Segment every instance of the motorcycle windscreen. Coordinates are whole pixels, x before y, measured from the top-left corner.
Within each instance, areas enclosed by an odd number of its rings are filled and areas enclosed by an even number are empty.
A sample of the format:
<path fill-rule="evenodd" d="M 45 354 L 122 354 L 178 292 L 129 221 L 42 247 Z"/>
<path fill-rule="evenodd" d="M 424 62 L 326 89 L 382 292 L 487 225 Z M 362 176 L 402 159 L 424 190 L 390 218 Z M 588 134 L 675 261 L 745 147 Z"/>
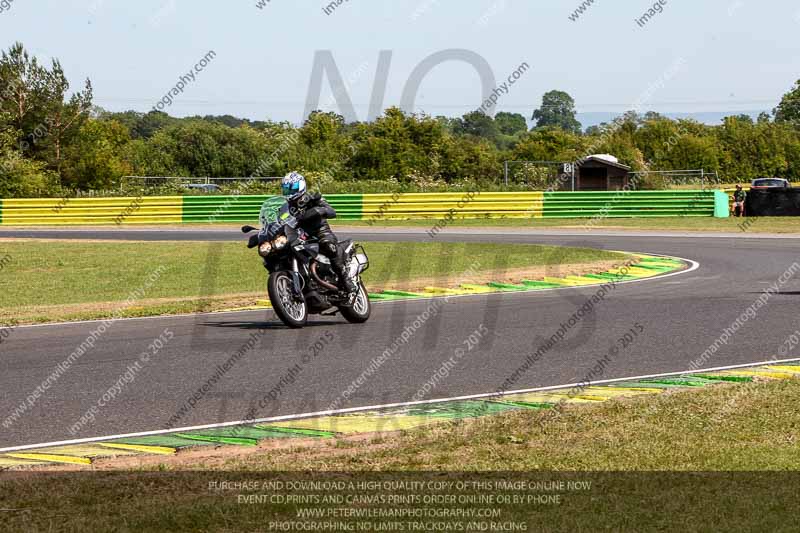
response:
<path fill-rule="evenodd" d="M 261 208 L 259 217 L 262 228 L 267 228 L 270 224 L 279 222 L 282 214 L 289 212 L 288 202 L 281 196 L 274 196 L 264 201 Z"/>

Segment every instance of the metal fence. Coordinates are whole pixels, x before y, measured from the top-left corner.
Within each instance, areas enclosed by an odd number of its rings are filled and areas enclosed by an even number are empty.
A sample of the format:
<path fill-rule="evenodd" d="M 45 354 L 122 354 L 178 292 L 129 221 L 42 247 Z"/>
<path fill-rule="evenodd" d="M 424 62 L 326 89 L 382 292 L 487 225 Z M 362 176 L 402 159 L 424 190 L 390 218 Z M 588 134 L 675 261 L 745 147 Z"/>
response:
<path fill-rule="evenodd" d="M 237 182 L 262 181 L 262 182 L 279 181 L 283 177 L 189 177 L 167 176 L 124 176 L 122 180 L 134 180 L 141 181 L 146 186 L 156 186 L 165 184 L 171 182 L 178 184 L 199 184 L 206 185 L 213 184 L 217 185 L 226 184 Z"/>
<path fill-rule="evenodd" d="M 694 169 L 684 170 L 644 171 L 630 173 L 631 177 L 636 179 L 637 183 L 642 183 L 646 187 L 652 189 L 668 189 L 699 188 L 703 190 L 717 188 L 720 182 L 719 175 L 715 172 L 708 172 L 702 169 L 692 170 Z"/>

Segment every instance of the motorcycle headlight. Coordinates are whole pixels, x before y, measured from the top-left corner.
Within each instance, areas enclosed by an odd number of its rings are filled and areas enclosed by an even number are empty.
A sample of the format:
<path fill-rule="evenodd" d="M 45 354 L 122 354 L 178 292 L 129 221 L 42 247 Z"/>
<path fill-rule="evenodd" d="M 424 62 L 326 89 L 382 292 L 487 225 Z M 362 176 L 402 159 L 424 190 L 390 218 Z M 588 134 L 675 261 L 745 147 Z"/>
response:
<path fill-rule="evenodd" d="M 288 243 L 288 238 L 285 236 L 279 236 L 279 237 L 275 239 L 272 243 L 275 249 L 276 250 L 280 250 L 284 248 Z"/>
<path fill-rule="evenodd" d="M 264 242 L 259 245 L 259 250 L 258 248 L 259 254 L 263 257 L 267 257 L 265 256 L 269 255 L 272 250 L 272 244 L 269 242 Z"/>

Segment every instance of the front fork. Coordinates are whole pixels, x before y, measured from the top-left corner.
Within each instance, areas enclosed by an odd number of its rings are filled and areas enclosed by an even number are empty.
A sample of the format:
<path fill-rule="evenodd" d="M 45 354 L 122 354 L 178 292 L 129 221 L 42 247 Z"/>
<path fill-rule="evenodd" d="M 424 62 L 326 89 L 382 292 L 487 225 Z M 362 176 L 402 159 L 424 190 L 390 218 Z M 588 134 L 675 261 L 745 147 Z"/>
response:
<path fill-rule="evenodd" d="M 302 280 L 299 269 L 299 264 L 297 258 L 293 256 L 291 265 L 292 269 L 291 272 L 292 282 L 293 280 L 292 286 L 293 296 L 298 299 L 302 299 L 302 289 L 303 287 Z"/>

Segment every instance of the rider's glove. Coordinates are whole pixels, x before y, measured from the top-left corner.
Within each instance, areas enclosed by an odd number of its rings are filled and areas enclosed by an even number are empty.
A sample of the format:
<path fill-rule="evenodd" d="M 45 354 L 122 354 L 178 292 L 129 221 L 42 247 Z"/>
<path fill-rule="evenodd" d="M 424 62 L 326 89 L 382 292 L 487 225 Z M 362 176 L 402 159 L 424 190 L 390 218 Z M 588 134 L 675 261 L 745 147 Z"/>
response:
<path fill-rule="evenodd" d="M 290 228 L 295 229 L 297 228 L 298 224 L 298 219 L 293 216 L 289 216 L 285 221 L 285 224 L 289 226 Z"/>
<path fill-rule="evenodd" d="M 320 210 L 317 206 L 313 208 L 310 208 L 304 211 L 299 217 L 301 221 L 307 221 L 321 216 Z"/>

